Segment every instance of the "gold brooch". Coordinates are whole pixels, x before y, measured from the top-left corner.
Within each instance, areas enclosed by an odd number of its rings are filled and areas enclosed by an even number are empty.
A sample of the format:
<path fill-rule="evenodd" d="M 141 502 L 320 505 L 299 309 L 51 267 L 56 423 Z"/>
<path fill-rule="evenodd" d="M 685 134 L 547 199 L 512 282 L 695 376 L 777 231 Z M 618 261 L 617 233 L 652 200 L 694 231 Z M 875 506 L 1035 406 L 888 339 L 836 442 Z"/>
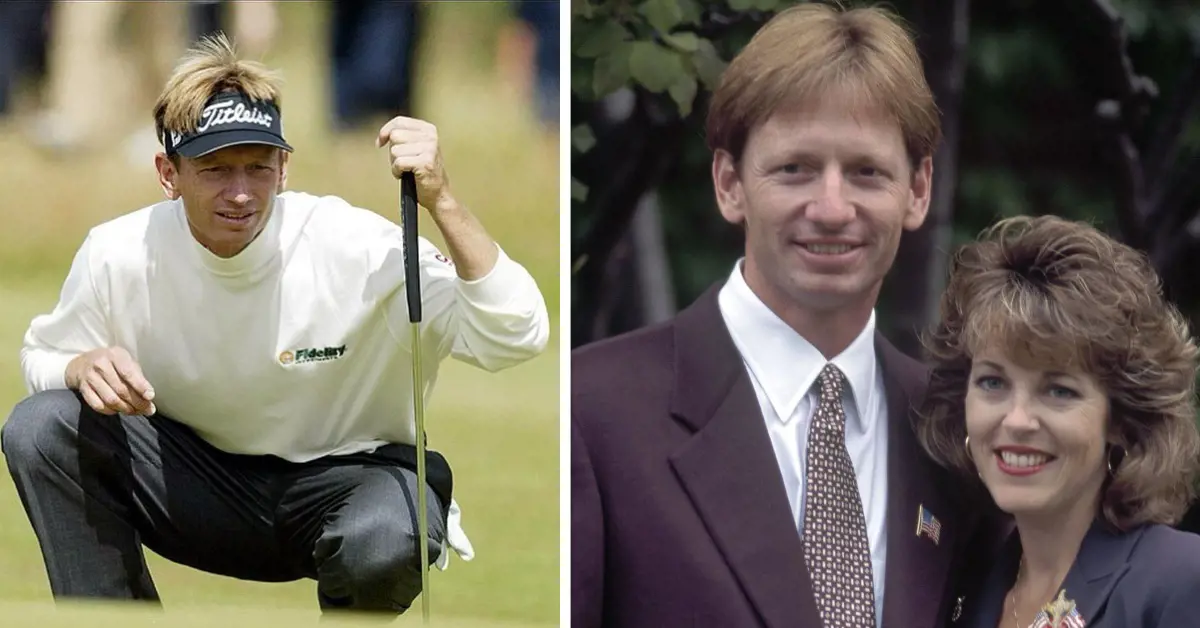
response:
<path fill-rule="evenodd" d="M 1065 588 L 1058 593 L 1056 599 L 1042 607 L 1040 612 L 1031 628 L 1086 628 L 1086 623 L 1076 607 L 1075 601 L 1066 599 L 1065 594 Z"/>

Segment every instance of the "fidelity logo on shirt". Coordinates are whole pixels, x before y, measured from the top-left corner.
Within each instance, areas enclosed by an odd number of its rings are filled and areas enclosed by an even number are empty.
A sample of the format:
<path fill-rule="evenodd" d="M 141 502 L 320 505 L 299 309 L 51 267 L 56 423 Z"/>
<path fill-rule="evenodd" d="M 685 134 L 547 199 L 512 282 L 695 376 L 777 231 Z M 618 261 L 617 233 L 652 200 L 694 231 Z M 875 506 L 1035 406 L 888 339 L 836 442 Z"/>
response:
<path fill-rule="evenodd" d="M 336 360 L 342 357 L 347 349 L 345 344 L 338 347 L 310 348 L 302 348 L 294 351 L 290 350 L 283 351 L 279 356 L 279 362 L 285 366 L 295 364 Z"/>

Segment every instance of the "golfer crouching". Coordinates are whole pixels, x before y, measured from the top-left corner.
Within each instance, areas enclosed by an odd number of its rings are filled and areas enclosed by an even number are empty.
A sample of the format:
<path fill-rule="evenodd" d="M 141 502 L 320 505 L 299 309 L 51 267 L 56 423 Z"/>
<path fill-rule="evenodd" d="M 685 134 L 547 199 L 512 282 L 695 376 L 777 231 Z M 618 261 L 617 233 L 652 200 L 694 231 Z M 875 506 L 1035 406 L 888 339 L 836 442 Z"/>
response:
<path fill-rule="evenodd" d="M 413 391 L 412 341 L 405 296 L 401 231 L 396 224 L 336 197 L 284 191 L 291 148 L 283 137 L 278 80 L 265 66 L 238 59 L 228 41 L 221 36 L 203 40 L 183 57 L 155 105 L 154 118 L 165 150 L 154 159 L 166 200 L 94 227 L 78 250 L 54 310 L 31 321 L 20 359 L 31 395 L 16 406 L 0 434 L 3 453 L 39 543 L 54 596 L 158 600 L 142 545 L 170 560 L 216 574 L 269 583 L 315 578 L 320 608 L 404 613 L 421 590 L 417 491 L 428 491 L 429 560 L 444 569 L 450 548 L 469 561 L 473 550 L 460 525 L 450 466 L 436 451 L 427 454 L 427 486 L 417 487 L 413 394 L 430 394 L 439 361 L 450 356 L 494 372 L 542 352 L 549 332 L 545 302 L 530 274 L 504 253 L 450 190 L 434 125 L 399 116 L 381 128 L 376 149 L 389 148 L 392 176 L 414 172 L 418 197 L 445 239 L 448 257 L 420 239 L 422 391 Z"/>

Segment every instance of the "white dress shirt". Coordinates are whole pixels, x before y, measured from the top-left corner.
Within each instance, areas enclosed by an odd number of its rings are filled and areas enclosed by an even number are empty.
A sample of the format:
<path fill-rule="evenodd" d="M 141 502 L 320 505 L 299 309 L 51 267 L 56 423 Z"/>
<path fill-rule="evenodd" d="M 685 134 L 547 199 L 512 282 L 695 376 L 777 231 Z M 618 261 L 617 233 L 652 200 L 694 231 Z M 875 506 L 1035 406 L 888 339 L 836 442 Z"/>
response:
<path fill-rule="evenodd" d="M 819 400 L 819 391 L 813 387 L 819 374 L 828 362 L 814 346 L 785 323 L 760 300 L 745 282 L 740 259 L 718 298 L 720 311 L 745 364 L 759 402 L 779 466 L 798 532 L 802 532 L 808 431 Z M 831 360 L 848 379 L 850 395 L 843 399 L 846 417 L 846 443 L 854 469 L 864 510 L 870 547 L 875 602 L 876 625 L 880 625 L 884 596 L 884 578 L 886 563 L 887 456 L 887 407 L 882 372 L 877 362 L 874 342 L 875 316 L 873 311 L 866 326 L 846 350 Z"/>

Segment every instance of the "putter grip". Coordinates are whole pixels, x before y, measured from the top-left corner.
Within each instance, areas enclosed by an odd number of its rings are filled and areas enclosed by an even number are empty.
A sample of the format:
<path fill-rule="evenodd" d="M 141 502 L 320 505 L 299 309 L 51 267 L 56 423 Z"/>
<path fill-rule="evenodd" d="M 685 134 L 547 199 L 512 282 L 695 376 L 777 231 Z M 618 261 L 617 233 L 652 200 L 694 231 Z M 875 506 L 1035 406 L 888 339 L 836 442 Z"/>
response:
<path fill-rule="evenodd" d="M 420 322 L 422 317 L 419 255 L 418 244 L 418 209 L 416 195 L 415 174 L 406 171 L 401 177 L 400 183 L 401 191 L 401 224 L 403 235 L 403 252 L 405 268 L 405 286 L 410 322 Z"/>

